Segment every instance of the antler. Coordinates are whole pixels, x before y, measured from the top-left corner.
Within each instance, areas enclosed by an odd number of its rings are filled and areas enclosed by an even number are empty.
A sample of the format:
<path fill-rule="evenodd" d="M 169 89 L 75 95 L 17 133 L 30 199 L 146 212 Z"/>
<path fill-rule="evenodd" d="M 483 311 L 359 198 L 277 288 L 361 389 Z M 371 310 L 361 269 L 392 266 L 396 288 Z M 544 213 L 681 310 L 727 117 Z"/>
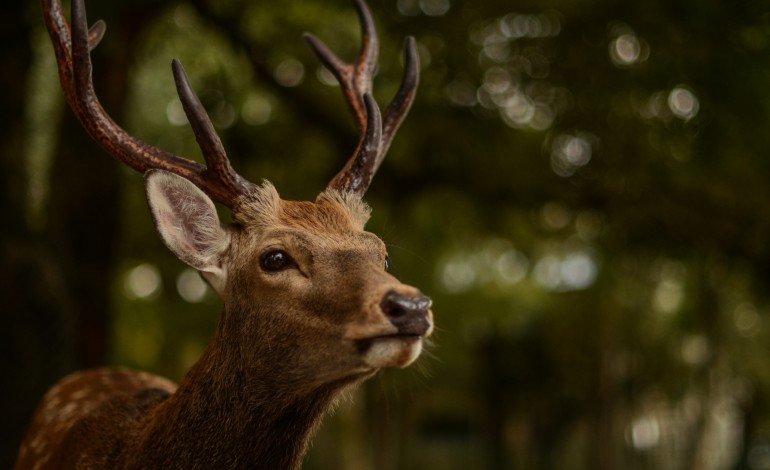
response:
<path fill-rule="evenodd" d="M 111 155 L 139 172 L 143 173 L 151 169 L 163 169 L 187 178 L 214 199 L 230 208 L 234 208 L 241 196 L 249 192 L 253 185 L 233 170 L 212 124 L 198 98 L 190 86 L 189 81 L 180 63 L 176 59 L 171 63 L 179 97 L 206 161 L 206 167 L 186 158 L 171 154 L 144 142 L 132 136 L 114 122 L 104 110 L 95 94 L 93 86 L 90 52 L 100 41 L 105 31 L 105 23 L 100 20 L 88 31 L 83 0 L 72 0 L 72 31 L 64 18 L 60 0 L 41 0 L 47 29 L 52 40 L 59 67 L 60 81 L 69 105 L 89 134 Z"/>
<path fill-rule="evenodd" d="M 329 188 L 354 192 L 362 195 L 368 188 L 374 174 L 379 167 L 390 145 L 395 133 L 411 107 L 419 80 L 419 66 L 415 40 L 410 36 L 406 39 L 404 57 L 404 72 L 400 88 L 386 110 L 382 118 L 376 103 L 372 97 L 372 80 L 378 57 L 379 42 L 371 14 L 363 0 L 353 0 L 361 23 L 362 33 L 362 47 L 356 63 L 346 63 L 341 60 L 322 42 L 312 34 L 306 33 L 305 38 L 326 68 L 334 74 L 341 86 L 345 98 L 353 113 L 356 124 L 361 133 L 359 143 L 354 153 L 340 173 L 335 176 L 329 184 Z"/>

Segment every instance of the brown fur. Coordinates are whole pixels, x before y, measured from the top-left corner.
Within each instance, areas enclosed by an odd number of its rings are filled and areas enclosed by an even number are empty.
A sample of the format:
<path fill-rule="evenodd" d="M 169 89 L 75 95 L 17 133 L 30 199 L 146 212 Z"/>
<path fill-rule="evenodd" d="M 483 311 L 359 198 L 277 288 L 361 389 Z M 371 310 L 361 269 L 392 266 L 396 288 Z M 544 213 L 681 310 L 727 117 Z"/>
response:
<path fill-rule="evenodd" d="M 355 109 L 360 129 L 367 129 L 355 155 L 331 184 L 314 203 L 283 201 L 269 182 L 256 187 L 235 174 L 220 148 L 220 142 L 177 61 L 173 64 L 179 95 L 208 163 L 205 168 L 193 161 L 171 158 L 164 152 L 127 136 L 103 111 L 89 84 L 87 50 L 98 42 L 99 26 L 88 40 L 84 8 L 80 1 L 72 2 L 73 28 L 67 27 L 59 1 L 44 1 L 43 9 L 60 68 L 60 75 L 69 103 L 91 135 L 112 155 L 145 174 L 146 192 L 155 224 L 164 243 L 179 259 L 198 270 L 225 303 L 216 332 L 204 354 L 177 387 L 166 380 L 141 373 L 104 369 L 83 372 L 64 379 L 45 396 L 29 429 L 16 464 L 16 469 L 298 469 L 313 431 L 340 392 L 386 367 L 403 367 L 415 360 L 433 326 L 428 299 L 385 272 L 386 246 L 375 236 L 362 230 L 370 212 L 358 195 L 363 194 L 413 99 L 419 73 L 415 40 L 407 40 L 404 79 L 384 126 L 370 90 L 376 52 L 362 55 L 351 71 L 336 69 L 348 102 Z M 364 30 L 365 50 L 377 51 L 377 41 L 369 11 L 361 0 L 355 2 Z M 233 209 L 234 225 L 222 228 L 210 196 Z M 324 57 L 319 41 L 309 37 L 311 45 Z"/>
<path fill-rule="evenodd" d="M 102 369 L 80 373 L 63 380 L 47 394 L 39 408 L 22 447 L 16 468 L 193 469 L 298 469 L 311 436 L 323 416 L 343 390 L 373 375 L 380 367 L 409 365 L 420 349 L 412 340 L 390 339 L 389 348 L 375 349 L 378 338 L 397 333 L 379 305 L 388 291 L 414 295 L 419 291 L 402 284 L 384 270 L 386 250 L 379 238 L 362 230 L 370 211 L 358 197 L 331 191 L 323 192 L 315 203 L 283 201 L 267 182 L 234 210 L 235 225 L 227 229 L 231 242 L 219 261 L 226 269 L 223 313 L 211 344 L 176 389 L 169 381 L 146 374 Z M 259 255 L 269 249 L 283 249 L 296 260 L 298 267 L 270 273 L 260 269 Z"/>

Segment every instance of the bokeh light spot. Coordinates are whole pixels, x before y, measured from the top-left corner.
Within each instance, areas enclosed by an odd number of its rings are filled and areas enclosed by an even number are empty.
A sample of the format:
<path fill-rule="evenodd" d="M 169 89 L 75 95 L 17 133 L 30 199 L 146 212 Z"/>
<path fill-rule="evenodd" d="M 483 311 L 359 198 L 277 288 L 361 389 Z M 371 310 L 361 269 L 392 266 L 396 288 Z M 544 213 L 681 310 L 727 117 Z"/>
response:
<path fill-rule="evenodd" d="M 250 125 L 260 125 L 270 121 L 272 114 L 272 107 L 271 100 L 266 97 L 258 95 L 250 95 L 244 102 L 241 109 L 241 114 L 243 121 Z"/>
<path fill-rule="evenodd" d="M 668 94 L 668 105 L 672 113 L 676 116 L 686 121 L 691 119 L 697 115 L 699 110 L 699 101 L 693 92 L 685 86 L 677 86 Z"/>
<path fill-rule="evenodd" d="M 124 276 L 123 281 L 123 291 L 128 298 L 135 299 L 150 299 L 155 297 L 160 291 L 162 283 L 161 277 L 158 268 L 151 264 L 147 263 L 143 263 L 127 271 Z"/>
<path fill-rule="evenodd" d="M 204 300 L 208 292 L 208 286 L 201 278 L 198 272 L 192 269 L 186 269 L 179 274 L 176 283 L 177 290 L 180 296 L 189 303 L 198 303 Z"/>
<path fill-rule="evenodd" d="M 424 14 L 428 16 L 432 16 L 436 17 L 445 15 L 450 9 L 450 0 L 420 0 L 419 3 L 420 8 Z"/>
<path fill-rule="evenodd" d="M 274 77 L 279 84 L 285 87 L 295 87 L 302 83 L 305 73 L 303 64 L 297 60 L 292 58 L 290 58 L 281 62 L 274 70 Z"/>

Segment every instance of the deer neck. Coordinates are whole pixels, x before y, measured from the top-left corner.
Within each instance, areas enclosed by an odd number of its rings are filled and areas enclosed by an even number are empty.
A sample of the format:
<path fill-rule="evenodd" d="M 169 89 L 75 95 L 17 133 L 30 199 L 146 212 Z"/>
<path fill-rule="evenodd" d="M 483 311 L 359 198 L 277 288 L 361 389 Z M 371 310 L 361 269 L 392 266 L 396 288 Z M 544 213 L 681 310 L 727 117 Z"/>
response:
<path fill-rule="evenodd" d="M 228 336 L 221 324 L 216 335 L 198 363 L 194 365 L 182 381 L 177 391 L 148 416 L 148 422 L 141 433 L 139 448 L 132 454 L 148 460 L 129 464 L 129 468 L 158 468 L 158 462 L 168 463 L 167 468 L 269 468 L 296 469 L 300 467 L 310 438 L 326 412 L 344 388 L 357 380 L 350 378 L 313 387 L 293 383 L 292 361 L 281 360 L 281 351 L 274 350 L 283 344 L 249 344 L 249 357 L 264 358 L 256 363 L 245 360 L 244 352 L 227 344 Z"/>

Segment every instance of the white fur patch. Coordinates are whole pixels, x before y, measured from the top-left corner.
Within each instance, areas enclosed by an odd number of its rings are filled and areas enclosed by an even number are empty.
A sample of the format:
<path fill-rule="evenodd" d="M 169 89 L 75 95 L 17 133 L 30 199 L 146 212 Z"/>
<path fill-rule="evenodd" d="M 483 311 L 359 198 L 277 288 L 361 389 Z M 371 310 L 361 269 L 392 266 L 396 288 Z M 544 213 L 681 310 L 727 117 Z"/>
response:
<path fill-rule="evenodd" d="M 370 366 L 375 368 L 390 367 L 407 367 L 418 358 L 422 350 L 422 340 L 418 338 L 412 339 L 405 339 L 394 337 L 388 337 L 386 338 L 376 339 L 364 355 L 364 361 Z"/>

